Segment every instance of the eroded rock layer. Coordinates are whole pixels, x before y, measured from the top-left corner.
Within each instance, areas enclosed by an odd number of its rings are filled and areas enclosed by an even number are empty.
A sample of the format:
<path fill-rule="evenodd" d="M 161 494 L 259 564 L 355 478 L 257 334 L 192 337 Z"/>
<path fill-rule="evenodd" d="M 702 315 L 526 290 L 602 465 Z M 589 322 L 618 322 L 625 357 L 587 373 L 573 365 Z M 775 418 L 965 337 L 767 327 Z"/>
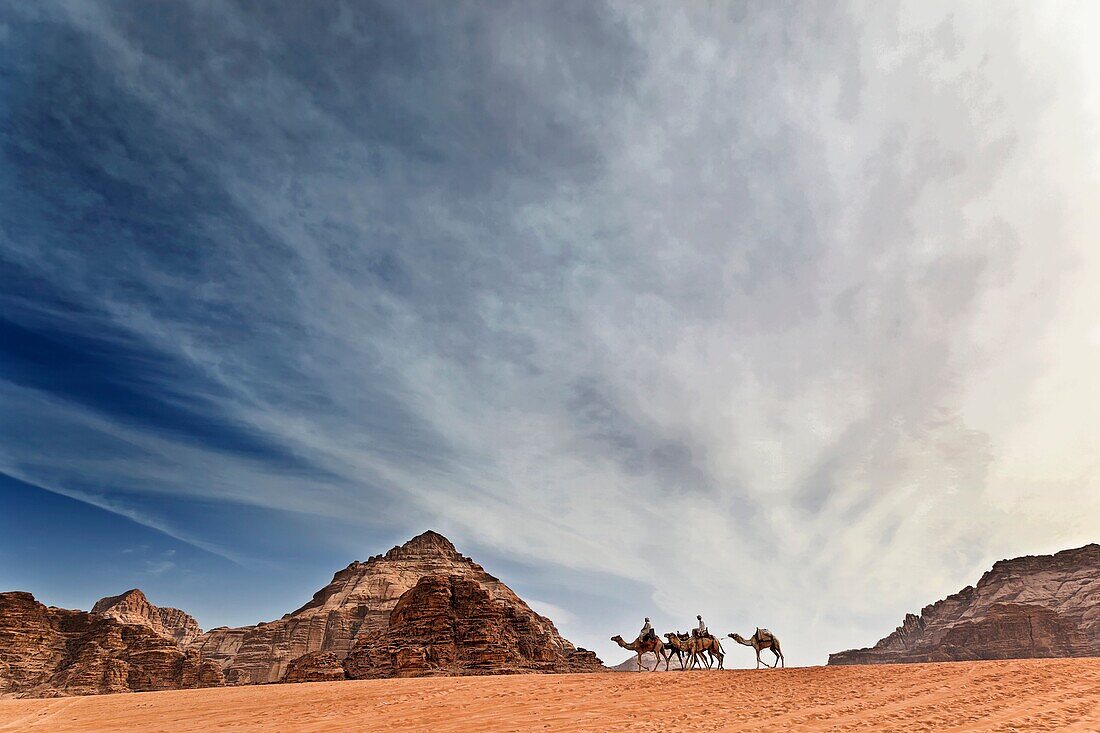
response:
<path fill-rule="evenodd" d="M 420 578 L 417 584 L 401 596 L 390 615 L 388 627 L 384 631 L 360 634 L 353 649 L 343 664 L 348 676 L 353 679 L 468 674 L 500 674 L 530 672 L 598 671 L 603 667 L 594 653 L 563 646 L 550 624 L 523 603 L 495 598 L 476 581 L 460 576 L 429 575 Z"/>
<path fill-rule="evenodd" d="M 171 639 L 140 623 L 124 623 L 109 615 L 48 607 L 40 603 L 28 592 L 0 593 L 0 695 L 11 696 L 44 697 L 173 689 L 222 685 L 224 681 L 220 666 L 202 657 L 198 650 L 185 650 Z"/>
<path fill-rule="evenodd" d="M 952 661 L 1011 658 L 1100 656 L 1100 545 L 1092 544 L 1050 555 L 1022 557 L 998 562 L 975 585 L 924 608 L 919 616 L 908 613 L 900 627 L 870 648 L 844 651 L 830 655 L 829 664 L 849 664 Z"/>

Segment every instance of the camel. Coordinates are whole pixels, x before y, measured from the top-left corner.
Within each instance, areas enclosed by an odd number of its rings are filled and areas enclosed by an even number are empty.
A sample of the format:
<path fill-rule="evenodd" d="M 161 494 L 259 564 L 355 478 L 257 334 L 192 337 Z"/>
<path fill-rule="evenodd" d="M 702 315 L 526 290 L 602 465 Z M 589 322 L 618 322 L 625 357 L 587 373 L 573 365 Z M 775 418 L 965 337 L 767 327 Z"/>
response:
<path fill-rule="evenodd" d="M 727 635 L 740 644 L 753 647 L 756 653 L 757 669 L 759 669 L 761 662 L 760 654 L 761 650 L 770 648 L 777 659 L 773 665 L 768 665 L 764 662 L 765 667 L 775 668 L 775 666 L 782 664 L 785 668 L 785 661 L 780 647 L 780 643 L 777 637 L 769 632 L 767 634 L 767 638 L 761 639 L 761 632 L 759 627 L 750 639 L 745 639 L 738 634 L 734 633 Z"/>
<path fill-rule="evenodd" d="M 718 639 L 712 636 L 702 637 L 694 636 L 690 637 L 674 635 L 670 633 L 665 635 L 669 641 L 669 645 L 676 649 L 689 655 L 693 661 L 689 669 L 695 669 L 699 659 L 703 660 L 708 669 L 712 667 L 714 658 L 718 658 L 718 669 L 723 669 L 724 653 Z M 710 657 L 704 656 L 704 652 Z"/>
<path fill-rule="evenodd" d="M 719 670 L 724 669 L 724 654 L 720 642 L 716 637 L 710 636 L 697 636 L 691 638 L 690 642 L 693 656 L 691 668 L 694 669 L 698 659 L 703 659 L 709 670 L 713 665 L 713 660 L 717 657 Z M 709 657 L 704 657 L 704 651 Z"/>
<path fill-rule="evenodd" d="M 651 671 L 657 671 L 657 666 L 663 658 L 666 666 L 666 671 L 668 671 L 669 660 L 664 650 L 664 645 L 659 638 L 655 636 L 644 641 L 638 639 L 628 644 L 624 641 L 620 635 L 616 635 L 610 639 L 616 642 L 620 647 L 633 651 L 637 654 L 637 671 L 641 672 L 643 668 L 642 657 L 643 653 L 654 653 L 657 659 L 657 662 Z"/>
<path fill-rule="evenodd" d="M 664 634 L 668 641 L 665 645 L 665 651 L 668 656 L 670 661 L 674 654 L 677 659 L 681 669 L 686 669 L 683 659 L 684 655 L 688 653 L 686 646 L 687 635 L 679 632 L 671 633 Z"/>
<path fill-rule="evenodd" d="M 674 633 L 670 632 L 665 634 L 668 641 L 665 645 L 666 651 L 671 661 L 672 654 L 675 654 L 679 662 L 681 669 L 687 669 L 683 661 L 685 655 L 690 656 L 689 643 L 689 638 L 686 634 Z"/>

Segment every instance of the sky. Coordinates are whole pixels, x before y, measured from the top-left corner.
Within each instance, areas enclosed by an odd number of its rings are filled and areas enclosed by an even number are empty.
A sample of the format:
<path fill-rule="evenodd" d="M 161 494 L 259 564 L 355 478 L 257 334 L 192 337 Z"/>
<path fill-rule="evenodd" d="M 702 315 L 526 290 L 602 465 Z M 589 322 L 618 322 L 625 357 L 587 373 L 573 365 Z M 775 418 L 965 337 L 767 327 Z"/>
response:
<path fill-rule="evenodd" d="M 607 639 L 635 634 L 647 615 L 661 631 L 688 628 L 698 613 L 720 634 L 766 626 L 782 638 L 788 664 L 824 664 L 829 652 L 871 645 L 912 612 L 973 582 L 997 559 L 1070 548 L 1100 539 L 1100 47 L 1100 9 L 1094 3 L 477 2 L 40 2 L 0 8 L 0 588 L 28 590 L 48 604 L 89 609 L 97 598 L 141 586 L 154 603 L 185 608 L 206 628 L 271 620 L 302 604 L 339 569 L 434 528 L 554 620 L 567 638 L 615 664 L 626 656 Z M 727 667 L 752 667 L 752 652 L 733 647 Z"/>

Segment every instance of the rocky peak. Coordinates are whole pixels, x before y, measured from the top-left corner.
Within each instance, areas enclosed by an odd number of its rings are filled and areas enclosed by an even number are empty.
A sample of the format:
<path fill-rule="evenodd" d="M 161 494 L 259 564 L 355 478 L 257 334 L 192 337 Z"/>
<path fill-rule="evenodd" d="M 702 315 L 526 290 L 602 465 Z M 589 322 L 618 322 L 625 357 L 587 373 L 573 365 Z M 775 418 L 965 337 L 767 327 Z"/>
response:
<path fill-rule="evenodd" d="M 135 588 L 116 596 L 102 598 L 92 607 L 92 613 L 97 613 L 112 617 L 124 624 L 133 624 L 145 626 L 155 632 L 180 644 L 188 644 L 203 633 L 195 619 L 188 614 L 178 609 L 166 607 L 162 608 L 152 604 L 140 589 Z"/>
<path fill-rule="evenodd" d="M 104 613 L 110 610 L 120 610 L 124 609 L 128 612 L 145 615 L 152 605 L 140 589 L 134 588 L 116 596 L 104 597 L 97 601 L 92 608 L 92 613 Z"/>
<path fill-rule="evenodd" d="M 424 558 L 442 558 L 459 560 L 463 559 L 455 547 L 447 538 L 436 532 L 429 530 L 414 537 L 400 546 L 396 546 L 386 553 L 384 557 L 387 560 L 412 560 Z"/>
<path fill-rule="evenodd" d="M 493 601 L 484 608 L 522 608 L 523 631 L 544 639 L 538 644 L 557 649 L 560 658 L 571 658 L 570 665 L 578 664 L 571 656 L 582 657 L 585 665 L 590 661 L 559 634 L 551 621 L 535 613 L 507 586 L 471 559 L 460 554 L 453 544 L 437 532 L 427 531 L 381 555 L 372 556 L 365 562 L 354 562 L 336 573 L 330 583 L 316 592 L 309 602 L 276 621 L 254 627 L 212 630 L 192 644 L 208 657 L 220 661 L 229 681 L 276 682 L 287 674 L 289 662 L 312 652 L 332 653 L 341 661 L 346 658 L 359 638 L 379 638 L 387 633 L 391 623 L 391 615 L 403 594 L 413 589 L 427 576 L 447 578 L 456 577 L 474 584 Z M 414 596 L 421 599 L 441 598 L 422 589 Z M 401 635 L 387 637 L 396 644 Z M 463 589 L 463 597 L 474 597 Z"/>

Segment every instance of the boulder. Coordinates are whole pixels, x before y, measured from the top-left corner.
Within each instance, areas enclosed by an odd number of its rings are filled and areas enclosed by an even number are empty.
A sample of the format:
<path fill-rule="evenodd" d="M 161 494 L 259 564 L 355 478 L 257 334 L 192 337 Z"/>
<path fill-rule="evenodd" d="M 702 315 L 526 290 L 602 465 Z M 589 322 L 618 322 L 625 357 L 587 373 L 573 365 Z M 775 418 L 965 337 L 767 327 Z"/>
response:
<path fill-rule="evenodd" d="M 311 652 L 294 659 L 289 664 L 281 682 L 291 683 L 333 681 L 344 680 L 346 676 L 341 660 L 334 654 L 330 652 Z"/>

